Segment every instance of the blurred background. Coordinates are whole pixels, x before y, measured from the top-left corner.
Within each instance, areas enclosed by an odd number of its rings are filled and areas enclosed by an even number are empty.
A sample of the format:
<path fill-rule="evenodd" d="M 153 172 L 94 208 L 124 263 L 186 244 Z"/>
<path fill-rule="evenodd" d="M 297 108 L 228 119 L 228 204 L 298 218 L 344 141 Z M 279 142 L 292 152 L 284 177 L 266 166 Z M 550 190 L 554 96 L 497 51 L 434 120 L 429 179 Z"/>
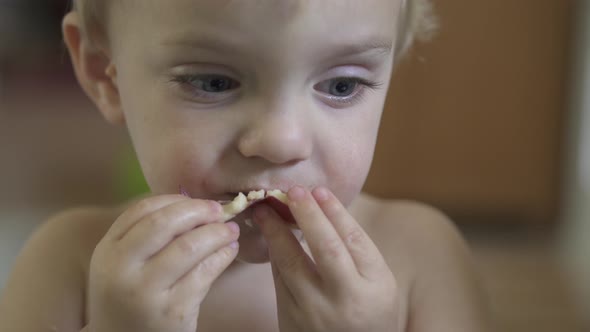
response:
<path fill-rule="evenodd" d="M 454 220 L 469 241 L 499 325 L 497 331 L 590 331 L 590 3 L 585 0 L 434 0 L 441 27 L 433 41 L 416 45 L 396 68 L 385 111 L 374 163 L 365 190 L 379 197 L 421 200 L 440 208 Z M 146 190 L 124 128 L 111 127 L 103 120 L 76 83 L 61 40 L 60 21 L 68 6 L 67 0 L 0 0 L 0 268 L 0 290 L 4 284 L 14 260 L 32 230 L 54 213 L 70 206 L 115 204 Z"/>

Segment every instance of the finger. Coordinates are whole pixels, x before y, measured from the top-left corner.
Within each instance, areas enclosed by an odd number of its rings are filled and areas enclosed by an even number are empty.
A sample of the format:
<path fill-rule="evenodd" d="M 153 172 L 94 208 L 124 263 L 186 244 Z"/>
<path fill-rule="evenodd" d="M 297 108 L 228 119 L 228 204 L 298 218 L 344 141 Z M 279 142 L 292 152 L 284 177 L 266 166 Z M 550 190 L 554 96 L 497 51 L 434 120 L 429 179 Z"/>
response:
<path fill-rule="evenodd" d="M 150 213 L 166 206 L 183 200 L 187 200 L 187 198 L 180 195 L 161 195 L 159 196 L 155 196 L 143 199 L 135 203 L 121 214 L 115 221 L 105 235 L 105 237 L 114 241 L 120 240 L 140 219 Z"/>
<path fill-rule="evenodd" d="M 202 261 L 217 251 L 229 245 L 238 239 L 239 235 L 239 226 L 233 222 L 225 224 L 215 223 L 206 225 L 194 229 L 179 236 L 172 241 L 163 249 L 149 259 L 143 267 L 146 275 L 149 275 L 154 281 L 149 284 L 154 284 L 159 288 L 166 288 L 175 283 Z"/>
<path fill-rule="evenodd" d="M 275 288 L 275 294 L 277 306 L 277 313 L 278 317 L 288 317 L 292 320 L 296 322 L 303 322 L 302 318 L 300 314 L 303 307 L 301 302 L 300 304 L 285 284 L 279 271 L 276 265 L 271 263 L 273 277 Z M 279 319 L 281 323 L 282 323 L 282 319 Z M 278 330 L 283 330 L 279 325 L 280 329 Z"/>
<path fill-rule="evenodd" d="M 293 295 L 295 297 L 309 294 L 320 281 L 314 267 L 314 263 L 301 246 L 283 219 L 272 209 L 265 205 L 261 205 L 256 207 L 254 214 L 254 218 L 267 242 L 271 264 L 275 267 L 285 285 Z"/>
<path fill-rule="evenodd" d="M 219 204 L 214 204 L 210 201 L 188 199 L 184 199 L 174 203 L 170 204 L 143 217 L 129 230 L 119 242 L 126 252 L 134 253 L 135 259 L 147 259 L 162 249 L 176 237 L 192 229 L 205 224 L 215 222 L 221 218 L 222 212 Z"/>
<path fill-rule="evenodd" d="M 332 224 L 319 206 L 309 191 L 300 187 L 294 187 L 288 192 L 289 200 L 289 207 L 306 240 L 314 259 L 316 263 L 317 269 L 322 278 L 331 284 L 341 283 L 351 272 L 356 271 L 353 260 L 339 235 Z"/>
<path fill-rule="evenodd" d="M 227 268 L 235 259 L 239 251 L 236 241 L 234 245 L 223 246 L 207 256 L 183 276 L 170 286 L 169 291 L 172 295 L 178 298 L 185 298 L 195 307 L 199 305 L 204 299 L 213 283 Z"/>
<path fill-rule="evenodd" d="M 293 295 L 289 289 L 286 285 L 282 278 L 282 276 L 277 266 L 271 263 L 271 267 L 272 271 L 275 288 L 275 291 L 277 303 L 282 303 L 280 304 L 292 306 L 293 305 L 297 306 L 297 302 Z"/>
<path fill-rule="evenodd" d="M 326 187 L 320 187 L 313 190 L 312 194 L 318 203 L 320 207 L 339 235 L 351 256 L 359 274 L 365 277 L 371 276 L 378 272 L 385 263 L 380 252 L 368 235 L 364 230 L 335 196 Z"/>

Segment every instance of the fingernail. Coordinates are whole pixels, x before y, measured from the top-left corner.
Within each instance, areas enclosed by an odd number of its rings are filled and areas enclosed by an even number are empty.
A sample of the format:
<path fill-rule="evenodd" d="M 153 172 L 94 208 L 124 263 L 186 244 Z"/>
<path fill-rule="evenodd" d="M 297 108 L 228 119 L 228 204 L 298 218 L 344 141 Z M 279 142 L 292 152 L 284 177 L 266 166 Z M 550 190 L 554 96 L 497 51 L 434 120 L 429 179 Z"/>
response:
<path fill-rule="evenodd" d="M 305 190 L 300 186 L 295 186 L 288 192 L 288 196 L 290 200 L 295 201 L 301 200 L 305 195 Z"/>
<path fill-rule="evenodd" d="M 314 190 L 314 195 L 317 200 L 321 201 L 325 201 L 329 198 L 329 194 L 328 190 L 324 187 L 319 187 Z"/>
<path fill-rule="evenodd" d="M 238 233 L 240 232 L 240 229 L 236 222 L 231 221 L 226 223 L 228 227 L 232 232 L 237 234 Z"/>
<path fill-rule="evenodd" d="M 222 208 L 220 203 L 213 201 L 209 201 L 209 205 L 211 209 L 211 211 L 215 213 L 219 213 L 222 212 Z"/>
<path fill-rule="evenodd" d="M 237 249 L 239 247 L 239 243 L 236 241 L 233 242 L 228 246 L 233 249 Z"/>

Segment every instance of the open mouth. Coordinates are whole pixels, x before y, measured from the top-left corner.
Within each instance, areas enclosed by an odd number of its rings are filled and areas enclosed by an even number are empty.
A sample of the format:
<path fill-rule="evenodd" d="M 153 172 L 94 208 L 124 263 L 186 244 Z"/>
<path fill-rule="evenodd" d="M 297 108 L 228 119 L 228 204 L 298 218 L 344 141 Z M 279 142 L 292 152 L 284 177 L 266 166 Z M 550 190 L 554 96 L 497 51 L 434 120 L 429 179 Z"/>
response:
<path fill-rule="evenodd" d="M 248 209 L 260 204 L 266 204 L 270 207 L 283 219 L 290 225 L 296 225 L 295 220 L 288 206 L 288 199 L 286 194 L 279 190 L 270 190 L 265 192 L 265 190 L 260 190 L 256 191 L 251 191 L 246 195 L 240 192 L 236 196 L 231 202 L 221 201 L 224 213 L 223 220 L 228 221 L 244 212 Z"/>
<path fill-rule="evenodd" d="M 222 205 L 223 211 L 223 223 L 231 220 L 238 216 L 241 216 L 244 212 L 257 205 L 262 204 L 266 204 L 270 207 L 293 228 L 297 228 L 296 222 L 288 206 L 288 198 L 286 194 L 280 190 L 268 190 L 268 192 L 263 189 L 260 190 L 247 192 L 247 195 L 241 192 L 237 193 L 231 193 L 236 197 L 232 200 L 217 201 Z M 180 185 L 180 193 L 188 197 L 191 197 L 189 193 Z M 252 214 L 250 209 L 248 216 L 251 217 Z M 246 223 L 250 225 L 248 220 Z M 249 217 L 244 220 L 250 219 Z"/>

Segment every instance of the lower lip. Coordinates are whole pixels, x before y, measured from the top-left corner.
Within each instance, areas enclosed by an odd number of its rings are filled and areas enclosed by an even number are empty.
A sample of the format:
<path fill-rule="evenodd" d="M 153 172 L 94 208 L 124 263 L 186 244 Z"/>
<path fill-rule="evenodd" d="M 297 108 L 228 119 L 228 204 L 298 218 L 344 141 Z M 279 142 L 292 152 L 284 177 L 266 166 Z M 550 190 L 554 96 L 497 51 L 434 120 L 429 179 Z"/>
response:
<path fill-rule="evenodd" d="M 246 220 L 253 220 L 253 210 L 249 208 L 246 209 L 231 219 L 231 221 L 233 221 L 237 223 L 246 223 Z"/>
<path fill-rule="evenodd" d="M 258 204 L 265 204 L 269 206 L 283 219 L 290 225 L 296 225 L 296 222 L 288 206 L 284 203 L 274 197 L 270 196 L 263 199 L 252 204 L 251 208 L 252 207 Z"/>
<path fill-rule="evenodd" d="M 289 209 L 289 207 L 277 199 L 273 197 L 269 197 L 255 202 L 243 211 L 237 215 L 233 218 L 231 220 L 239 224 L 239 225 L 251 228 L 258 228 L 253 221 L 253 217 L 254 209 L 257 205 L 264 204 L 271 208 L 288 224 L 290 228 L 299 229 L 292 214 Z M 252 226 L 247 225 L 251 224 Z"/>

